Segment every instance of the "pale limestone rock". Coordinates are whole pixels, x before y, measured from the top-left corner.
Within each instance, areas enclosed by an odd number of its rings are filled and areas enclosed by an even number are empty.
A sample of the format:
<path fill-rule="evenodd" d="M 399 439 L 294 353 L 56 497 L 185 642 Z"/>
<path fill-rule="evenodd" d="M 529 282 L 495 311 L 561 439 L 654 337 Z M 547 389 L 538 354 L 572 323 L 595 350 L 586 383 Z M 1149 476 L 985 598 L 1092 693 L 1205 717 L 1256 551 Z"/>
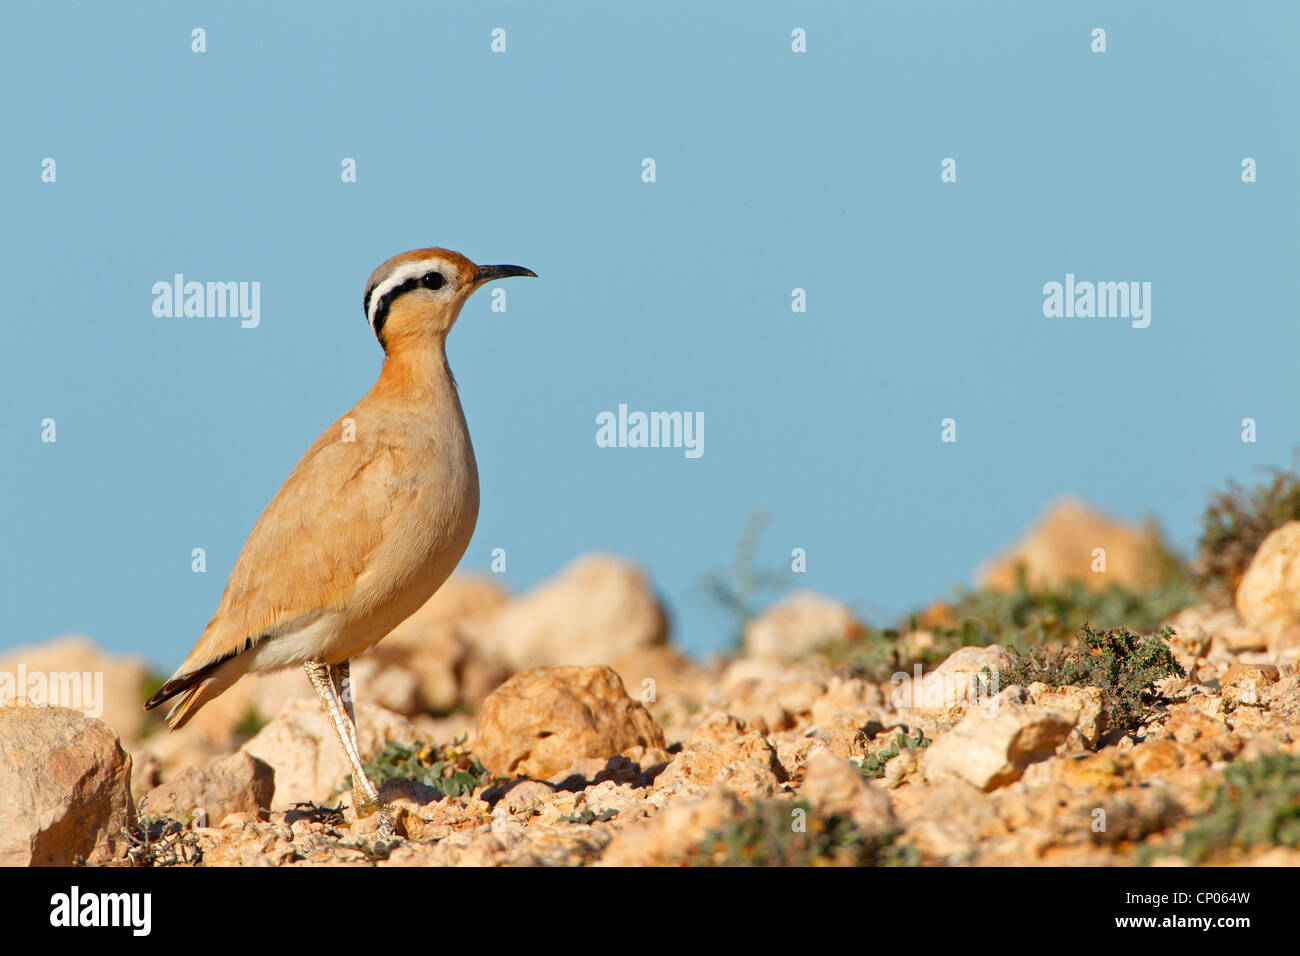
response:
<path fill-rule="evenodd" d="M 395 666 L 388 658 L 369 653 L 365 653 L 357 658 L 350 673 L 355 699 L 363 696 L 368 700 L 386 709 L 410 717 L 426 710 L 422 691 L 422 675 L 405 661 Z"/>
<path fill-rule="evenodd" d="M 131 762 L 111 727 L 74 710 L 58 707 L 0 707 L 0 866 L 71 866 L 81 857 L 91 863 L 103 863 L 123 856 L 128 846 L 126 831 L 135 824 L 136 814 L 130 791 Z"/>
<path fill-rule="evenodd" d="M 141 752 L 132 756 L 132 767 L 131 790 L 133 797 L 139 798 L 159 785 L 161 781 L 161 765 L 153 753 Z"/>
<path fill-rule="evenodd" d="M 574 816 L 578 811 L 578 802 L 584 799 L 585 791 L 556 790 L 549 796 L 544 798 L 538 808 L 532 812 L 536 815 L 531 819 L 532 825 L 547 826 L 554 826 L 563 822 L 560 818 Z"/>
<path fill-rule="evenodd" d="M 455 574 L 429 600 L 374 647 L 357 658 L 352 669 L 360 694 L 391 710 L 410 716 L 422 711 L 443 713 L 459 705 L 476 705 L 510 673 L 505 663 L 487 646 L 481 636 L 501 614 L 508 601 L 505 591 L 490 579 L 475 575 Z"/>
<path fill-rule="evenodd" d="M 1250 859 L 1245 865 L 1256 867 L 1281 868 L 1293 868 L 1300 867 L 1300 850 L 1287 847 L 1273 847 Z"/>
<path fill-rule="evenodd" d="M 1129 783 L 1134 763 L 1134 759 L 1111 748 L 1098 753 L 1081 754 L 1054 761 L 1045 761 L 1028 768 L 1022 779 L 1029 780 L 1031 772 L 1043 769 L 1051 778 L 1077 789 L 1094 788 L 1101 790 L 1114 790 Z"/>
<path fill-rule="evenodd" d="M 480 621 L 492 618 L 509 602 L 509 594 L 493 577 L 472 573 L 456 572 L 409 618 L 391 632 L 388 638 L 397 637 L 400 643 L 421 640 L 420 626 L 447 621 Z M 411 629 L 404 629 L 406 625 L 411 625 Z"/>
<path fill-rule="evenodd" d="M 1230 730 L 1225 720 L 1217 714 L 1210 713 L 1193 706 L 1177 705 L 1169 708 L 1168 716 L 1160 728 L 1161 733 L 1171 737 L 1180 743 L 1190 743 L 1200 740 L 1229 734 Z M 1215 702 L 1221 705 L 1223 700 L 1216 697 Z"/>
<path fill-rule="evenodd" d="M 1202 605 L 1183 608 L 1163 623 L 1175 631 L 1168 644 L 1181 664 L 1188 669 L 1194 668 L 1197 661 L 1205 657 L 1210 648 L 1213 632 L 1225 623 L 1240 625 L 1240 620 L 1233 609 L 1222 609 L 1215 609 Z"/>
<path fill-rule="evenodd" d="M 646 791 L 626 784 L 619 784 L 609 779 L 584 791 L 576 802 L 576 806 L 587 809 L 598 815 L 612 813 L 616 814 L 616 822 L 620 827 L 631 823 L 649 814 L 651 810 L 646 801 Z"/>
<path fill-rule="evenodd" d="M 706 742 L 721 745 L 759 729 L 754 724 L 741 718 L 723 711 L 713 711 L 701 722 L 689 738 L 691 744 Z"/>
<path fill-rule="evenodd" d="M 750 655 L 767 655 L 788 659 L 797 658 L 821 644 L 853 637 L 865 629 L 846 604 L 810 591 L 796 591 L 766 610 L 746 625 L 744 636 L 745 652 Z"/>
<path fill-rule="evenodd" d="M 1093 510 L 1079 500 L 1067 497 L 1054 502 L 1023 539 L 1007 552 L 977 570 L 977 587 L 1010 592 L 1016 586 L 1017 565 L 1024 565 L 1028 586 L 1032 589 L 1058 588 L 1071 580 L 1079 581 L 1091 591 L 1104 591 L 1113 583 L 1141 592 L 1154 583 L 1159 563 L 1159 542 L 1150 530 L 1113 520 Z M 1105 549 L 1105 572 L 1094 571 L 1094 549 Z"/>
<path fill-rule="evenodd" d="M 854 722 L 833 721 L 827 725 L 814 724 L 806 729 L 806 735 L 825 744 L 828 751 L 838 757 L 848 760 L 860 760 L 865 758 L 869 752 L 870 740 L 867 733 Z"/>
<path fill-rule="evenodd" d="M 451 831 L 435 843 L 404 842 L 385 860 L 380 861 L 380 866 L 489 866 L 534 867 L 579 866 L 594 862 L 610 842 L 612 829 L 607 825 L 586 826 L 566 823 L 554 827 L 524 826 L 521 820 L 497 819 L 484 829 Z"/>
<path fill-rule="evenodd" d="M 430 839 L 440 837 L 446 830 L 446 814 L 443 807 L 446 797 L 440 790 L 418 781 L 406 779 L 390 779 L 379 787 L 379 799 L 397 819 L 401 830 L 411 839 Z M 369 831 L 370 827 L 377 826 L 381 819 L 377 814 L 361 821 L 356 815 L 355 807 L 350 806 L 344 813 L 352 832 L 358 834 Z"/>
<path fill-rule="evenodd" d="M 777 753 L 777 758 L 788 778 L 795 779 L 801 777 L 808 762 L 817 754 L 829 751 L 828 743 L 815 735 L 802 732 L 796 730 L 773 734 L 770 740 Z"/>
<path fill-rule="evenodd" d="M 823 693 L 812 702 L 809 715 L 814 724 L 826 724 L 848 720 L 859 726 L 864 726 L 879 715 L 885 699 L 877 685 L 858 679 L 847 679 L 835 674 L 829 680 Z"/>
<path fill-rule="evenodd" d="M 270 765 L 242 750 L 228 757 L 200 767 L 188 768 L 166 784 L 157 787 L 145 795 L 138 807 L 141 816 L 156 817 L 164 816 L 190 823 L 200 810 L 204 811 L 210 824 L 214 825 L 234 813 L 264 814 L 270 808 L 275 789 L 275 775 Z"/>
<path fill-rule="evenodd" d="M 474 752 L 487 768 L 501 776 L 521 775 L 550 779 L 583 758 L 604 760 L 635 747 L 664 749 L 663 733 L 643 705 L 629 698 L 616 672 L 606 665 L 579 667 L 541 667 L 515 675 L 486 698 L 477 720 Z"/>
<path fill-rule="evenodd" d="M 1100 739 L 1108 730 L 1104 704 L 1104 695 L 1101 689 L 1093 686 L 1065 686 L 1055 687 L 1039 682 L 1034 682 L 1027 687 L 1034 703 L 1049 709 L 1067 712 L 1077 712 L 1079 716 L 1063 747 L 1071 749 L 1095 749 Z"/>
<path fill-rule="evenodd" d="M 711 734 L 712 728 L 706 726 L 704 735 L 691 738 L 663 772 L 655 780 L 656 789 L 695 791 L 722 784 L 740 796 L 750 799 L 774 794 L 786 778 L 786 774 L 771 743 L 759 732 L 752 731 L 720 743 Z"/>
<path fill-rule="evenodd" d="M 1073 728 L 1078 718 L 1078 711 L 1050 710 L 1024 701 L 1030 699 L 1025 688 L 1011 687 L 998 694 L 995 707 L 973 709 L 950 731 L 942 735 L 927 748 L 919 761 L 927 779 L 937 781 L 957 777 L 988 792 L 1016 781 L 1029 764 L 1051 757 Z"/>
<path fill-rule="evenodd" d="M 635 649 L 665 643 L 668 621 L 642 570 L 628 562 L 605 555 L 589 555 L 572 562 L 557 576 L 509 603 L 489 624 L 476 634 L 476 640 L 516 671 L 537 666 L 606 664 Z"/>
<path fill-rule="evenodd" d="M 1235 704 L 1247 706 L 1261 706 L 1265 701 L 1264 690 L 1280 682 L 1281 672 L 1277 666 L 1269 664 L 1239 664 L 1229 667 L 1220 680 L 1221 693 L 1224 699 Z"/>
<path fill-rule="evenodd" d="M 503 808 L 509 813 L 529 813 L 540 810 L 545 803 L 550 800 L 555 791 L 549 783 L 543 781 L 523 779 L 508 786 L 503 796 L 497 805 L 497 809 Z"/>
<path fill-rule="evenodd" d="M 1242 620 L 1235 608 L 1215 608 L 1203 604 L 1184 609 L 1164 622 L 1174 628 L 1175 634 L 1169 644 L 1180 664 L 1190 671 L 1199 667 L 1208 659 L 1220 663 L 1232 663 L 1239 653 L 1266 650 L 1270 642 L 1266 633 Z"/>
<path fill-rule="evenodd" d="M 791 729 L 810 717 L 815 702 L 823 697 L 835 676 L 829 667 L 820 661 L 785 663 L 770 657 L 755 657 L 736 660 L 725 669 L 715 691 L 710 697 L 710 705 L 749 720 L 770 733 Z"/>
<path fill-rule="evenodd" d="M 644 704 L 663 727 L 687 719 L 700 708 L 708 696 L 713 684 L 711 674 L 667 644 L 637 647 L 611 657 L 610 664 L 620 676 L 630 696 Z"/>
<path fill-rule="evenodd" d="M 604 866 L 663 866 L 681 863 L 708 834 L 744 814 L 744 805 L 726 786 L 716 786 L 698 798 L 680 798 L 668 804 L 662 811 L 617 832 L 597 865 Z"/>
<path fill-rule="evenodd" d="M 814 724 L 800 730 L 794 730 L 772 735 L 771 741 L 777 752 L 778 759 L 789 778 L 799 778 L 811 757 L 825 751 L 846 760 L 864 760 L 869 752 L 869 736 L 854 718 L 845 719 L 843 713 L 839 713 L 826 725 Z"/>
<path fill-rule="evenodd" d="M 893 790 L 920 777 L 920 763 L 916 750 L 903 748 L 897 755 L 886 762 L 881 785 L 888 790 Z"/>
<path fill-rule="evenodd" d="M 910 811 L 905 830 L 908 841 L 927 855 L 940 858 L 951 864 L 969 863 L 976 854 L 976 845 L 982 839 L 1002 832 L 1004 828 L 990 797 L 964 780 L 952 779 L 938 784 L 926 790 L 923 797 Z"/>
<path fill-rule="evenodd" d="M 892 804 L 888 794 L 867 781 L 853 764 L 828 752 L 824 752 L 813 757 L 805 769 L 801 795 L 821 814 L 833 814 L 850 818 L 859 829 L 868 834 L 880 835 L 896 829 Z"/>
<path fill-rule="evenodd" d="M 1220 678 L 1220 687 L 1226 687 L 1246 683 L 1252 683 L 1262 690 L 1263 687 L 1277 683 L 1281 678 L 1281 671 L 1276 665 L 1265 663 L 1243 663 L 1230 666 Z"/>
<path fill-rule="evenodd" d="M 966 646 L 960 648 L 947 657 L 938 667 L 926 674 L 918 681 L 910 674 L 907 679 L 894 681 L 890 702 L 908 720 L 933 720 L 953 722 L 961 718 L 972 706 L 976 707 L 998 693 L 1001 681 L 1000 674 L 1013 663 L 1013 657 L 1007 649 L 998 644 L 985 647 Z M 993 675 L 992 680 L 984 676 L 985 668 Z"/>
<path fill-rule="evenodd" d="M 1272 531 L 1258 548 L 1238 586 L 1235 597 L 1235 606 L 1241 617 L 1247 624 L 1266 634 L 1277 633 L 1288 627 L 1300 625 L 1300 560 L 1300 521 L 1291 521 Z"/>
<path fill-rule="evenodd" d="M 300 698 L 289 702 L 280 713 L 257 734 L 243 745 L 242 750 L 264 761 L 275 770 L 275 788 L 272 809 L 286 809 L 300 802 L 328 803 L 338 799 L 336 791 L 350 772 L 340 744 L 323 708 L 317 699 Z M 416 739 L 414 728 L 403 716 L 384 709 L 362 698 L 356 704 L 359 743 L 363 759 L 367 759 L 389 741 L 410 746 Z"/>
<path fill-rule="evenodd" d="M 149 669 L 143 659 L 111 655 L 101 650 L 87 636 L 67 635 L 42 644 L 20 647 L 5 651 L 0 658 L 0 706 L 15 701 L 4 699 L 12 694 L 32 705 L 69 707 L 105 723 L 117 733 L 126 748 L 141 740 L 146 717 L 142 707 Z M 16 686 L 22 673 L 27 675 L 27 687 Z"/>
<path fill-rule="evenodd" d="M 295 857 L 292 827 L 269 825 L 248 819 L 241 815 L 232 815 L 220 828 L 198 831 L 204 865 L 223 867 L 274 867 L 288 864 Z"/>

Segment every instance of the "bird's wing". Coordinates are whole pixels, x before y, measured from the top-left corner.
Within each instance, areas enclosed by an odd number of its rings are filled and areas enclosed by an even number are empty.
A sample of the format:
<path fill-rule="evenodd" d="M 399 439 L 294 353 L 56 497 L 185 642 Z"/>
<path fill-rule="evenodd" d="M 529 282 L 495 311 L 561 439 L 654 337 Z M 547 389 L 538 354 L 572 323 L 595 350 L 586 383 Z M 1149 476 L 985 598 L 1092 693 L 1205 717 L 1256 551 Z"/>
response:
<path fill-rule="evenodd" d="M 257 521 L 239 556 L 215 614 L 176 676 L 181 677 L 248 649 L 295 621 L 347 605 L 368 557 L 381 541 L 383 521 L 392 510 L 398 473 L 395 450 L 377 440 L 341 441 L 342 428 L 336 425 L 322 434 L 307 451 Z"/>

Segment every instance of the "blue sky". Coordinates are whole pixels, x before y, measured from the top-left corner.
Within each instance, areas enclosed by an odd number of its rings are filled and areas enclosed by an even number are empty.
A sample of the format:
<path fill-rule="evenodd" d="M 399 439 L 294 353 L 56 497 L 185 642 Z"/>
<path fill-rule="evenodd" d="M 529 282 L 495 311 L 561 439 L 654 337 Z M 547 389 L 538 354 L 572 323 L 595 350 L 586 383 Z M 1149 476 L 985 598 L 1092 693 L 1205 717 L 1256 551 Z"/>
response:
<path fill-rule="evenodd" d="M 382 359 L 359 305 L 366 276 L 392 253 L 443 244 L 482 262 L 523 263 L 543 278 L 508 283 L 508 311 L 495 314 L 485 293 L 471 300 L 448 343 L 483 477 L 479 527 L 461 567 L 487 571 L 493 548 L 506 548 L 509 588 L 525 589 L 587 550 L 609 550 L 642 561 L 671 609 L 679 642 L 696 653 L 724 645 L 730 622 L 702 596 L 702 575 L 728 564 L 745 520 L 759 507 L 770 512 L 758 563 L 780 567 L 797 546 L 809 556 L 797 583 L 850 601 L 872 620 L 903 612 L 968 581 L 976 563 L 1016 538 L 1054 496 L 1070 491 L 1123 518 L 1158 517 L 1176 544 L 1190 549 L 1208 490 L 1290 460 L 1296 443 L 1300 222 L 1300 8 L 1293 4 L 896 4 L 658 3 L 627 11 L 598 3 L 344 4 L 8 4 L 1 29 L 0 278 L 10 295 L 0 380 L 5 467 L 0 482 L 0 647 L 78 631 L 172 669 L 199 636 L 254 519 L 312 439 L 370 387 Z M 261 282 L 261 324 L 243 329 L 236 318 L 155 318 L 151 287 L 179 272 L 191 280 Z M 596 415 L 619 407 L 704 413 L 705 452 L 597 447 Z M 1152 322 L 1043 316 L 1043 284 L 1077 279 L 1152 283 Z M 1241 442 L 1242 418 L 1257 419 L 1258 442 Z M 1256 159 L 1258 182 L 1241 182 L 1242 158 Z M 206 549 L 207 574 L 191 573 L 193 548 Z M 939 441 L 945 417 L 957 420 L 957 443 Z M 793 28 L 807 30 L 807 53 L 791 52 Z M 345 157 L 357 160 L 357 183 L 340 182 Z M 944 158 L 957 160 L 957 182 L 939 181 Z M 494 27 L 506 29 L 506 53 L 490 52 Z M 792 289 L 806 289 L 807 312 L 791 312 Z M 1093 28 L 1106 29 L 1107 52 L 1091 52 Z M 193 28 L 205 29 L 207 53 L 191 52 Z M 41 442 L 43 419 L 55 419 L 57 442 Z M 656 182 L 641 181 L 643 158 L 655 158 Z M 56 182 L 41 182 L 44 158 L 56 160 Z"/>

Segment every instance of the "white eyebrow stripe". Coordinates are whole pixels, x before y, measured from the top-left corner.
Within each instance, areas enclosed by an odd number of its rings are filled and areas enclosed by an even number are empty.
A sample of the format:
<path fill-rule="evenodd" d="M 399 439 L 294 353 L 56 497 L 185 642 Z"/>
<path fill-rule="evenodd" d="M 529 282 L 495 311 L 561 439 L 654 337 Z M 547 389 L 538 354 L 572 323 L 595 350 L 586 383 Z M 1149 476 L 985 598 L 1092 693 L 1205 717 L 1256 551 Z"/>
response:
<path fill-rule="evenodd" d="M 397 268 L 372 290 L 368 308 L 367 318 L 373 332 L 375 328 L 376 313 L 384 297 L 396 287 L 409 280 L 421 276 L 442 264 L 439 260 L 431 259 L 405 263 Z"/>

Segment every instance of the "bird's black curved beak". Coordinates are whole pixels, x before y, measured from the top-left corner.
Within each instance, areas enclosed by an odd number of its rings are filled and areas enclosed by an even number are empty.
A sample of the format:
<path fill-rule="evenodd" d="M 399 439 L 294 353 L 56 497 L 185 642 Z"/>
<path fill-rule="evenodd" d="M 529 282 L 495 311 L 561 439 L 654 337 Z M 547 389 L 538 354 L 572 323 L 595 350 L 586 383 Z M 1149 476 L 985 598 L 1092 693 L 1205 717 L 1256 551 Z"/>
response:
<path fill-rule="evenodd" d="M 477 268 L 476 285 L 499 279 L 518 276 L 537 277 L 536 273 L 524 267 L 515 265 L 484 265 Z"/>

